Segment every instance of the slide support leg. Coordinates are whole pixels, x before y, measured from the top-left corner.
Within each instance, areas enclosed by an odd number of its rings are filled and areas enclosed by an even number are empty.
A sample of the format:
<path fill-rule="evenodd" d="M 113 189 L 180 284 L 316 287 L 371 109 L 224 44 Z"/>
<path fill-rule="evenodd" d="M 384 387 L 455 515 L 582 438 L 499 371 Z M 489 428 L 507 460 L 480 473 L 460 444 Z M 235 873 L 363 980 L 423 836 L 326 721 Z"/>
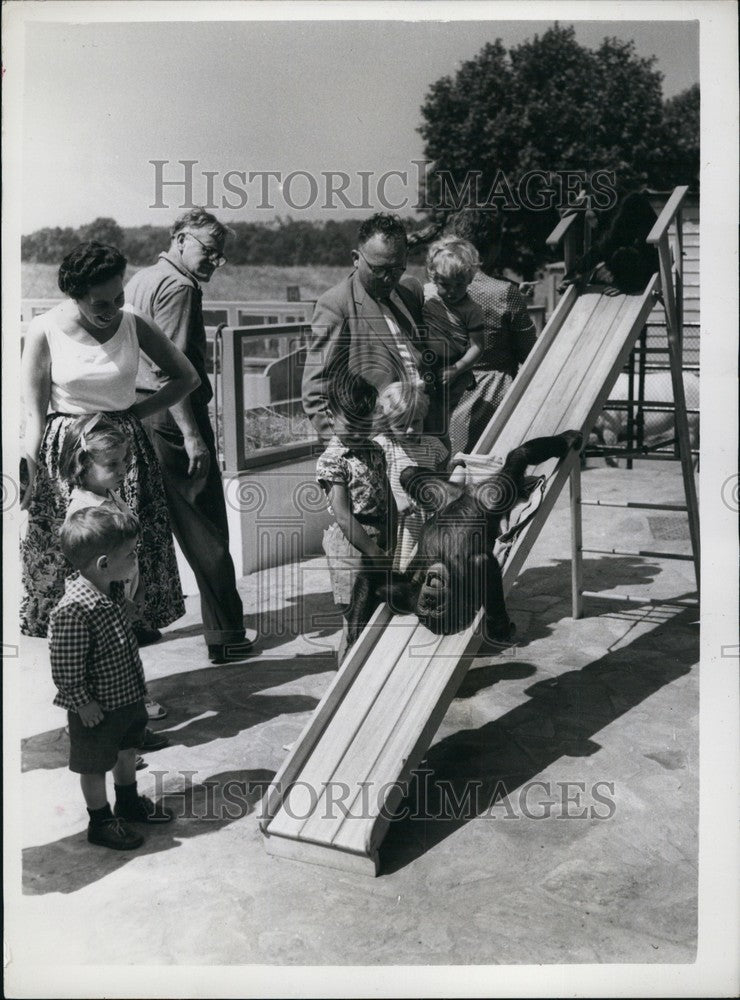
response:
<path fill-rule="evenodd" d="M 574 461 L 570 476 L 571 540 L 571 572 L 572 594 L 572 615 L 574 619 L 582 618 L 583 608 L 583 593 L 582 538 L 581 476 L 580 460 Z"/>

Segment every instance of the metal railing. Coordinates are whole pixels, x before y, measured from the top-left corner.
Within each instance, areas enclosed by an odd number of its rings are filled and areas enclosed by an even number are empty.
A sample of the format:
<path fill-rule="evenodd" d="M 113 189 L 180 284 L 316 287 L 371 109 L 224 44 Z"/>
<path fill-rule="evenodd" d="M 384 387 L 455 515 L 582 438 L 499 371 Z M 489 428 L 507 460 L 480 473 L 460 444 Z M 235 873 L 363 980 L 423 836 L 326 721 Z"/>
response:
<path fill-rule="evenodd" d="M 215 328 L 220 325 L 228 325 L 234 327 L 248 326 L 261 327 L 267 325 L 273 327 L 295 322 L 301 323 L 309 321 L 314 305 L 314 299 L 299 299 L 292 301 L 279 299 L 269 300 L 217 300 L 205 299 L 202 303 L 205 324 L 207 328 Z M 24 334 L 28 325 L 35 316 L 45 313 L 63 300 L 63 296 L 46 298 L 34 298 L 24 297 L 21 301 L 21 330 Z"/>

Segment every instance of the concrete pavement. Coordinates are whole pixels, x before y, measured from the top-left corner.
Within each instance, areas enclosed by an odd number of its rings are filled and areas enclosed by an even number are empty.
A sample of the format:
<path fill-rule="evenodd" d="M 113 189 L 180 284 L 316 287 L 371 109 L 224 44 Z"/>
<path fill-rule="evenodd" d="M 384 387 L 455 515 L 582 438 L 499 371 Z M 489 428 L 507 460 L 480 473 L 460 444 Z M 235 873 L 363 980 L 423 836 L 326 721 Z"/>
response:
<path fill-rule="evenodd" d="M 449 709 L 405 804 L 412 815 L 394 822 L 381 851 L 382 873 L 375 880 L 268 857 L 258 828 L 259 798 L 333 676 L 338 629 L 323 558 L 268 570 L 240 581 L 249 627 L 260 635 L 260 652 L 240 665 L 210 666 L 205 653 L 196 598 L 188 599 L 188 614 L 142 654 L 151 692 L 170 712 L 155 728 L 166 731 L 172 745 L 148 756 L 138 784 L 146 794 L 161 795 L 180 815 L 169 827 L 147 830 L 145 847 L 123 855 L 87 845 L 86 815 L 76 779 L 66 768 L 65 714 L 54 708 L 46 642 L 26 638 L 21 651 L 22 695 L 23 920 L 35 929 L 14 942 L 15 961 L 54 964 L 373 965 L 646 962 L 692 962 L 696 947 L 698 782 L 698 628 L 696 611 L 660 605 L 616 605 L 590 599 L 580 622 L 570 619 L 569 511 L 563 495 L 529 559 L 508 604 L 521 638 L 515 649 L 478 658 Z M 684 598 L 695 590 L 692 563 L 651 558 L 586 556 L 585 588 L 662 600 Z M 689 552 L 686 515 L 624 509 L 584 512 L 584 545 Z M 584 497 L 683 501 L 679 466 L 639 463 L 633 471 L 596 468 L 583 474 Z"/>

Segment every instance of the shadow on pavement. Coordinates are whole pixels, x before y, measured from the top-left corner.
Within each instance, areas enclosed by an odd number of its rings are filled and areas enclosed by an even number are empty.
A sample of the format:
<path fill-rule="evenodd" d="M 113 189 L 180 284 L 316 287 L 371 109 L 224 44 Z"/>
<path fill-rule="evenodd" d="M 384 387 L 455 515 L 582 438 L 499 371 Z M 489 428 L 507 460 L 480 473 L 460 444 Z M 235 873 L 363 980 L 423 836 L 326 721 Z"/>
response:
<path fill-rule="evenodd" d="M 164 795 L 161 800 L 176 813 L 171 824 L 160 826 L 132 825 L 146 837 L 145 845 L 133 851 L 121 852 L 91 845 L 87 841 L 86 829 L 56 842 L 23 849 L 23 894 L 72 893 L 110 875 L 141 856 L 175 849 L 186 839 L 213 833 L 253 812 L 274 775 L 272 771 L 247 769 L 222 772 L 212 775 L 200 783 L 187 786 L 182 791 Z M 146 900 L 146 891 L 144 887 L 142 901 Z"/>
<path fill-rule="evenodd" d="M 148 682 L 151 696 L 167 706 L 167 723 L 154 726 L 158 730 L 182 725 L 189 719 L 195 720 L 171 735 L 171 743 L 191 746 L 232 735 L 284 713 L 310 711 L 317 700 L 306 696 L 256 696 L 257 691 L 293 681 L 298 677 L 334 671 L 337 665 L 333 652 L 322 651 L 321 638 L 336 631 L 329 621 L 335 616 L 338 628 L 341 618 L 328 595 L 321 593 L 293 600 L 287 608 L 244 618 L 248 628 L 258 628 L 260 647 L 256 656 L 241 663 L 184 671 Z M 562 559 L 552 565 L 525 570 L 519 577 L 519 584 L 509 597 L 512 618 L 518 623 L 517 650 L 551 634 L 553 624 L 570 615 L 569 589 L 570 585 L 570 560 Z M 584 579 L 598 575 L 598 583 L 590 587 L 603 590 L 651 582 L 660 568 L 640 558 L 616 557 L 608 560 L 584 560 Z M 34 735 L 22 741 L 22 770 L 51 769 L 67 766 L 68 742 L 63 727 Z M 469 697 L 506 676 L 521 678 L 522 663 L 505 668 L 516 673 L 504 675 L 500 659 L 488 667 L 482 667 L 468 674 L 457 697 Z M 261 657 L 264 652 L 318 627 L 316 653 L 277 658 Z M 496 650 L 481 649 L 481 656 L 495 655 Z M 147 648 L 147 657 L 157 650 L 158 645 Z M 205 650 L 192 653 L 205 659 Z M 520 605 L 530 605 L 525 613 Z M 198 718 L 210 712 L 210 718 Z"/>
<path fill-rule="evenodd" d="M 309 633 L 316 633 L 316 639 L 331 637 L 341 626 L 341 616 L 334 606 L 331 593 L 320 592 L 284 599 L 280 607 L 270 610 L 245 614 L 243 620 L 245 628 L 256 632 L 260 652 L 265 652 L 281 644 Z M 169 642 L 203 636 L 203 626 L 200 621 L 165 631 L 156 646 L 160 646 Z M 267 608 L 276 600 L 273 592 L 266 592 L 264 600 L 257 603 Z"/>
<path fill-rule="evenodd" d="M 551 565 L 534 567 L 521 573 L 507 600 L 510 616 L 517 626 L 516 647 L 522 648 L 551 634 L 553 624 L 571 616 L 571 559 L 559 559 Z M 660 573 L 660 566 L 643 557 L 616 557 L 600 559 L 583 559 L 584 588 L 595 592 L 630 589 L 652 583 Z M 596 616 L 603 613 L 603 605 L 597 607 L 587 600 L 583 617 Z"/>
<path fill-rule="evenodd" d="M 231 736 L 283 714 L 312 711 L 319 700 L 315 697 L 298 694 L 275 695 L 259 694 L 262 689 L 274 687 L 308 675 L 325 673 L 336 669 L 335 657 L 297 656 L 283 661 L 271 660 L 264 662 L 247 660 L 242 663 L 208 667 L 174 674 L 151 681 L 148 686 L 151 695 L 167 707 L 168 718 L 150 726 L 158 732 L 166 732 L 172 745 L 195 746 L 212 740 Z M 55 769 L 67 766 L 69 745 L 64 728 L 60 727 L 25 739 L 21 742 L 21 764 L 23 772 L 38 769 Z M 146 758 L 151 765 L 156 761 L 156 754 L 147 753 Z"/>
<path fill-rule="evenodd" d="M 689 673 L 698 660 L 698 634 L 688 626 L 696 612 L 689 610 L 677 614 L 669 621 L 581 669 L 535 683 L 525 691 L 530 700 L 479 729 L 459 731 L 433 745 L 425 757 L 425 767 L 433 772 L 423 780 L 410 782 L 410 794 L 395 811 L 398 815 L 404 806 L 418 817 L 393 820 L 381 850 L 382 872 L 392 873 L 406 866 L 543 771 L 561 757 L 591 756 L 601 748 L 593 736 L 666 685 Z M 453 801 L 463 804 L 461 811 L 449 806 Z M 530 665 L 518 663 L 519 669 Z"/>

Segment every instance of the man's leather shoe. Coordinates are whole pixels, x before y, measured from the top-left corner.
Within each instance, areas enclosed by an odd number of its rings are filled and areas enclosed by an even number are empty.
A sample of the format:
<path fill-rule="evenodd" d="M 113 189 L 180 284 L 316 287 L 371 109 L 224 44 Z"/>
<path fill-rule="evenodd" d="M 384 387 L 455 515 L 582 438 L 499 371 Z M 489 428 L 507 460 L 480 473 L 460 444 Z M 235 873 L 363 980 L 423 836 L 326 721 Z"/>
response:
<path fill-rule="evenodd" d="M 136 749 L 142 753 L 155 751 L 161 749 L 170 745 L 170 741 L 165 735 L 155 732 L 146 727 L 144 738 Z"/>
<path fill-rule="evenodd" d="M 221 664 L 231 662 L 236 662 L 245 659 L 255 651 L 255 644 L 249 639 L 245 638 L 230 643 L 214 644 L 208 644 L 208 653 L 210 662 L 216 664 Z"/>

